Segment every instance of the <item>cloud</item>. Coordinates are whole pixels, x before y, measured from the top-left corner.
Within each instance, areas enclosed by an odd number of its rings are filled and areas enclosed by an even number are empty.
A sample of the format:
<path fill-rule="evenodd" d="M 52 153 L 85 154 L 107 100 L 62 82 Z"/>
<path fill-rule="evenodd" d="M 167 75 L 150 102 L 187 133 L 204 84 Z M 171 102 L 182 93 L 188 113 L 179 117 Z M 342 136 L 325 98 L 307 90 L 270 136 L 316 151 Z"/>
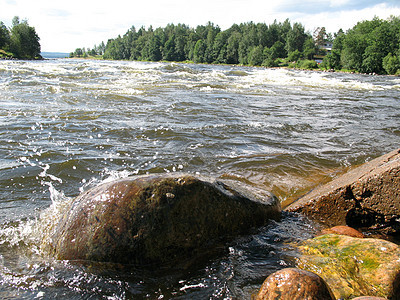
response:
<path fill-rule="evenodd" d="M 280 3 L 276 8 L 278 12 L 309 14 L 324 13 L 322 12 L 332 13 L 340 11 L 359 10 L 367 8 L 373 7 L 379 4 L 390 3 L 395 3 L 394 0 L 319 0 L 306 0 L 300 1 L 296 0 L 280 1 Z"/>
<path fill-rule="evenodd" d="M 49 17 L 67 17 L 72 15 L 72 13 L 71 12 L 64 9 L 58 9 L 48 8 L 50 9 L 46 9 L 44 15 L 48 16 Z"/>
<path fill-rule="evenodd" d="M 303 14 L 295 17 L 291 20 L 301 22 L 307 30 L 313 31 L 315 28 L 324 26 L 328 32 L 336 33 L 340 28 L 345 31 L 355 26 L 359 22 L 365 20 L 372 20 L 376 16 L 382 19 L 386 19 L 393 15 L 400 16 L 400 4 L 396 7 L 386 3 L 382 3 L 376 5 L 357 10 L 358 9 L 346 10 L 340 10 L 333 12 L 323 12 L 315 14 Z"/>
<path fill-rule="evenodd" d="M 88 0 L 70 0 L 66 2 L 50 0 L 3 0 L 0 11 L 0 20 L 10 27 L 13 16 L 18 16 L 22 19 L 28 19 L 29 24 L 35 27 L 40 37 L 43 51 L 72 51 L 79 47 L 91 47 L 99 43 L 123 34 L 133 25 L 137 28 L 144 26 L 163 27 L 170 23 L 183 23 L 192 27 L 203 25 L 210 21 L 224 29 L 228 28 L 234 23 L 238 24 L 244 22 L 263 22 L 267 24 L 273 23 L 275 19 L 281 22 L 288 18 L 292 22 L 301 22 L 307 30 L 313 31 L 314 28 L 325 26 L 329 32 L 335 32 L 340 28 L 346 30 L 355 25 L 358 21 L 372 19 L 375 15 L 381 18 L 386 18 L 392 15 L 400 15 L 400 4 L 398 0 L 288 0 L 274 1 L 252 0 L 204 0 L 200 2 L 187 0 L 169 0 L 135 1 L 115 0 L 111 2 Z"/>

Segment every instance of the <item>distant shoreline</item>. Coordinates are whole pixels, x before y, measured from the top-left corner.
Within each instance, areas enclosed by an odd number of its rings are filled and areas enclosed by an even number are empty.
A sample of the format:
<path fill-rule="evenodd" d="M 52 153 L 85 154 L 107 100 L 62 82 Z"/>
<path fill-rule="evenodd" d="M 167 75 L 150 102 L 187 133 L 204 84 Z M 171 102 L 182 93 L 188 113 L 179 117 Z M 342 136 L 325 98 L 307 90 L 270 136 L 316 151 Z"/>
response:
<path fill-rule="evenodd" d="M 269 67 L 261 66 L 242 65 L 238 64 L 224 64 L 200 63 L 196 63 L 192 61 L 148 61 L 122 60 L 104 59 L 100 56 L 93 57 L 92 55 L 87 57 L 65 57 L 65 59 L 89 60 L 96 60 L 113 61 L 136 62 L 160 63 L 167 63 L 186 64 L 190 65 L 191 64 L 218 66 L 246 67 L 253 68 L 276 69 L 286 69 L 290 70 L 309 71 L 327 73 L 333 73 L 354 74 L 374 76 L 381 76 L 400 77 L 396 75 L 380 74 L 372 73 L 371 74 L 365 73 L 360 73 L 354 70 L 333 70 L 335 69 L 327 70 L 319 68 L 311 69 L 305 69 L 288 66 Z"/>
<path fill-rule="evenodd" d="M 59 52 L 41 52 L 41 56 L 45 59 L 63 58 L 67 58 L 69 57 L 69 53 Z"/>

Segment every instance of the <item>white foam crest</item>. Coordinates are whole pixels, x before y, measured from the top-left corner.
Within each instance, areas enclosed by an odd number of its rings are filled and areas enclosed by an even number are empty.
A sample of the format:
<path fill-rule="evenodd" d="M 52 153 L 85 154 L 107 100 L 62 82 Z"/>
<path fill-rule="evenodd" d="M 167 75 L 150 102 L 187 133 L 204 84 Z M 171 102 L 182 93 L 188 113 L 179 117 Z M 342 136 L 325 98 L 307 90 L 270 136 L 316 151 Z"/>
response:
<path fill-rule="evenodd" d="M 0 245 L 6 245 L 9 247 L 20 246 L 28 247 L 27 249 L 33 254 L 38 254 L 43 253 L 40 248 L 44 245 L 49 245 L 49 241 L 53 231 L 57 226 L 66 206 L 69 205 L 72 199 L 65 196 L 63 192 L 57 191 L 51 183 L 47 183 L 50 192 L 50 196 L 52 203 L 49 207 L 41 212 L 39 218 L 3 224 L 0 230 Z"/>
<path fill-rule="evenodd" d="M 382 90 L 386 88 L 381 85 L 368 82 L 364 82 L 354 79 L 344 78 L 346 79 L 330 77 L 328 73 L 320 72 L 314 71 L 316 72 L 297 71 L 285 69 L 256 69 L 247 76 L 239 77 L 238 79 L 242 84 L 255 85 L 261 85 L 266 84 L 270 85 L 297 86 L 307 86 L 311 87 L 324 88 L 328 87 L 333 88 L 361 89 L 366 90 Z"/>
<path fill-rule="evenodd" d="M 20 222 L 16 224 L 5 224 L 3 228 L 0 228 L 0 246 L 7 243 L 11 246 L 17 246 L 22 243 L 29 244 L 29 241 L 32 241 L 34 236 L 33 234 L 35 230 L 35 220 L 29 220 L 24 222 Z"/>
<path fill-rule="evenodd" d="M 92 177 L 91 179 L 87 180 L 82 180 L 83 185 L 78 189 L 81 193 L 90 188 L 101 185 L 101 184 L 110 182 L 138 174 L 139 170 L 133 171 L 121 170 L 123 171 L 110 170 L 106 168 L 105 168 L 102 173 L 102 179 L 100 178 Z"/>
<path fill-rule="evenodd" d="M 44 167 L 40 167 L 44 170 L 37 176 L 44 178 L 48 177 L 49 178 L 54 181 L 58 181 L 59 183 L 63 183 L 63 180 L 60 178 L 54 175 L 47 173 L 47 172 L 50 168 L 50 167 L 47 163 Z M 22 158 L 21 159 L 22 161 Z"/>
<path fill-rule="evenodd" d="M 114 181 L 120 179 L 128 177 L 133 175 L 135 173 L 125 170 L 120 171 L 112 170 L 105 169 L 105 174 L 107 177 L 100 182 L 102 183 L 106 183 Z"/>
<path fill-rule="evenodd" d="M 35 222 L 33 227 L 32 236 L 35 237 L 40 248 L 40 252 L 43 253 L 50 243 L 50 239 L 62 216 L 65 212 L 65 209 L 70 205 L 74 198 L 66 197 L 62 191 L 58 191 L 51 183 L 46 183 L 49 188 L 50 196 L 52 203 L 49 207 L 41 212 L 39 219 Z"/>
<path fill-rule="evenodd" d="M 110 92 L 117 94 L 128 95 L 134 95 L 143 94 L 147 86 L 148 87 L 153 87 L 157 82 L 161 82 L 162 78 L 158 72 L 142 72 L 138 73 L 126 73 L 121 77 L 114 80 L 105 82 L 105 86 L 103 83 L 101 86 L 102 89 L 106 89 Z"/>
<path fill-rule="evenodd" d="M 65 68 L 63 64 L 59 64 L 59 62 L 46 61 L 46 62 L 29 61 L 25 61 L 21 63 L 8 63 L 8 65 L 6 60 L 4 67 L 7 71 L 18 72 L 18 73 L 23 72 L 29 72 L 36 75 L 40 73 L 49 75 L 54 76 L 55 74 L 59 75 L 61 74 L 65 74 L 67 70 Z"/>
<path fill-rule="evenodd" d="M 129 62 L 125 62 L 127 63 L 123 65 L 126 69 L 137 70 L 149 70 L 153 69 L 156 70 L 164 66 L 165 66 L 166 63 L 158 62 L 147 62 L 149 63 L 143 62 L 135 61 L 131 61 Z"/>

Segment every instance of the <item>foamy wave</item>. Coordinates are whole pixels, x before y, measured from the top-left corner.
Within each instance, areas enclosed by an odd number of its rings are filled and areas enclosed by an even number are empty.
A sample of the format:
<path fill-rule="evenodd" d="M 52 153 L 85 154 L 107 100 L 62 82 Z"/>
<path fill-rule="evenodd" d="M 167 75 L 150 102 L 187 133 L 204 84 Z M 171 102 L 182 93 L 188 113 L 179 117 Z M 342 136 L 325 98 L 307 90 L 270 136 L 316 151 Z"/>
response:
<path fill-rule="evenodd" d="M 255 69 L 247 76 L 242 77 L 237 79 L 243 83 L 241 84 L 266 85 L 278 85 L 298 87 L 333 88 L 340 88 L 370 90 L 383 90 L 388 87 L 367 82 L 363 82 L 346 77 L 344 78 L 330 77 L 329 73 L 320 72 L 300 71 L 281 69 Z"/>

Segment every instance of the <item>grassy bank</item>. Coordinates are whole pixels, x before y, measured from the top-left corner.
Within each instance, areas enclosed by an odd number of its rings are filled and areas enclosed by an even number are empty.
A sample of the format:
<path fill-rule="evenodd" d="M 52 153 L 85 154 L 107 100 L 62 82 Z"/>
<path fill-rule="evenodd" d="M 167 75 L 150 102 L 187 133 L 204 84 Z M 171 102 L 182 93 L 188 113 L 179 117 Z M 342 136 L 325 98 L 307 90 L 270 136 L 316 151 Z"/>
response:
<path fill-rule="evenodd" d="M 13 53 L 5 51 L 6 50 L 0 49 L 0 59 L 11 59 L 15 57 Z"/>

